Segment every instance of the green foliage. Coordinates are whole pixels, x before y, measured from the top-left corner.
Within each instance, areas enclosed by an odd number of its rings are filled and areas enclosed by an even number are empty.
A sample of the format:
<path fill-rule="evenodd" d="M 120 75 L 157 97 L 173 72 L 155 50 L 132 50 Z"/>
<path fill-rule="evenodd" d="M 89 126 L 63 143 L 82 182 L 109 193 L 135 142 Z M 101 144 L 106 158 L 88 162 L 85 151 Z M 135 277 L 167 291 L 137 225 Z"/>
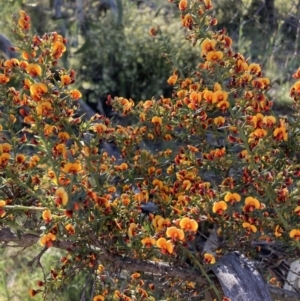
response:
<path fill-rule="evenodd" d="M 241 0 L 237 1 L 231 0 L 217 0 L 215 9 L 219 28 L 226 28 L 231 37 L 238 42 L 236 50 L 253 60 L 257 60 L 264 66 L 267 75 L 272 78 L 273 91 L 275 99 L 275 105 L 291 103 L 287 96 L 288 88 L 288 83 L 291 79 L 291 74 L 298 66 L 300 62 L 298 54 L 300 45 L 299 36 L 297 36 L 298 21 L 294 17 L 299 14 L 299 1 L 284 1 L 278 0 L 274 1 L 250 0 Z"/>
<path fill-rule="evenodd" d="M 40 250 L 39 246 L 33 246 L 27 249 L 12 247 L 0 248 L 0 254 L 1 258 L 0 263 L 1 276 L 0 281 L 0 301 L 28 301 L 32 300 L 28 292 L 30 287 L 35 284 L 44 277 L 42 269 L 36 265 L 36 262 L 32 262 L 33 258 L 39 254 Z M 80 293 L 82 283 L 79 281 L 77 285 L 65 289 L 65 291 L 59 293 L 59 297 L 52 296 L 52 300 L 66 301 L 71 300 L 77 300 L 77 298 Z M 49 268 L 53 268 L 56 265 L 63 253 L 63 252 L 53 249 L 47 251 L 47 253 L 41 260 L 41 264 Z M 37 301 L 43 300 L 41 296 L 37 295 L 34 299 Z"/>
<path fill-rule="evenodd" d="M 130 97 L 137 101 L 153 97 L 170 94 L 171 90 L 165 79 L 169 76 L 172 66 L 169 58 L 164 56 L 164 52 L 168 56 L 172 51 L 172 57 L 177 59 L 178 67 L 188 70 L 195 64 L 198 53 L 191 50 L 183 40 L 184 32 L 179 23 L 175 21 L 173 11 L 167 6 L 156 11 L 147 7 L 138 8 L 132 4 L 124 1 L 122 7 L 122 20 L 121 25 L 117 15 L 110 11 L 95 20 L 88 23 L 88 31 L 82 46 L 75 52 L 74 57 L 76 62 L 75 67 L 78 72 L 79 85 L 80 90 L 89 95 L 91 102 L 97 102 L 100 98 L 109 94 Z M 149 35 L 149 28 L 158 24 L 165 38 L 159 41 Z"/>

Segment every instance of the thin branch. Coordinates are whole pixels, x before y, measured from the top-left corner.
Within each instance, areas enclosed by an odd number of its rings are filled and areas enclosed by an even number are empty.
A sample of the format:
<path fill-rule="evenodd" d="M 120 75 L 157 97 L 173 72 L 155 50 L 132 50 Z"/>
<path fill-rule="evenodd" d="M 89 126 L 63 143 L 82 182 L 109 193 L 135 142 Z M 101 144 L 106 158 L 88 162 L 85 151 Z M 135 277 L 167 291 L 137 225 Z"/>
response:
<path fill-rule="evenodd" d="M 101 255 L 102 262 L 107 262 L 113 265 L 115 268 L 125 270 L 129 272 L 134 272 L 138 271 L 152 274 L 161 277 L 166 277 L 182 279 L 195 282 L 201 286 L 209 286 L 208 282 L 196 270 L 178 267 L 173 267 L 165 263 L 159 263 L 130 258 L 109 252 L 98 240 L 93 240 L 94 246 L 90 247 L 102 254 Z M 20 247 L 27 248 L 37 243 L 40 238 L 38 235 L 27 234 L 23 234 L 20 241 L 17 235 L 12 232 L 9 228 L 4 227 L 0 227 L 0 243 L 8 244 L 9 243 L 14 243 L 16 247 Z M 288 301 L 298 301 L 300 298 L 299 294 L 269 285 L 267 286 L 273 298 L 277 300 Z M 53 242 L 53 247 L 70 251 L 68 252 L 81 250 L 83 245 L 77 245 L 71 241 L 60 241 L 58 240 Z"/>
<path fill-rule="evenodd" d="M 102 262 L 106 261 L 113 264 L 115 268 L 119 269 L 123 269 L 129 272 L 136 272 L 136 271 L 148 273 L 162 277 L 165 276 L 173 278 L 184 279 L 188 281 L 192 281 L 197 283 L 201 285 L 208 285 L 208 282 L 200 277 L 199 276 L 199 271 L 194 270 L 185 268 L 177 267 L 173 267 L 166 263 L 160 263 L 131 258 L 108 252 L 104 246 L 97 239 L 94 243 L 101 253 Z"/>
<path fill-rule="evenodd" d="M 300 299 L 300 295 L 294 292 L 285 290 L 281 288 L 270 286 L 272 285 L 268 285 L 268 288 L 271 295 L 274 300 L 291 301 L 299 301 Z"/>

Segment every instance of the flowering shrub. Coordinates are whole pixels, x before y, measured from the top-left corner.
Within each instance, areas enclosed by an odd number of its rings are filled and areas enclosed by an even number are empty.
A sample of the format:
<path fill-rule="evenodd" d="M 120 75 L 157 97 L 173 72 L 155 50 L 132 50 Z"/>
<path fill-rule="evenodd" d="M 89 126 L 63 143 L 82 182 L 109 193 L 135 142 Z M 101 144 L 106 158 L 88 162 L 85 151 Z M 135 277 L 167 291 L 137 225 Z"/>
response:
<path fill-rule="evenodd" d="M 234 52 L 231 38 L 224 31 L 214 32 L 213 27 L 218 21 L 210 15 L 212 4 L 210 0 L 196 1 L 174 1 L 181 12 L 181 23 L 187 30 L 187 38 L 199 51 L 199 63 L 188 77 L 183 77 L 183 71 L 175 68 L 167 82 L 174 87 L 173 97 L 147 100 L 136 104 L 130 99 L 108 97 L 107 102 L 120 114 L 131 120 L 129 127 L 116 124 L 104 116 L 96 115 L 87 121 L 76 113 L 81 93 L 70 87 L 76 80 L 74 70 L 58 69 L 59 79 L 51 71 L 66 50 L 66 39 L 54 32 L 38 37 L 29 35 L 30 17 L 22 10 L 14 20 L 13 30 L 19 41 L 15 48 L 23 58 L 2 61 L 0 79 L 0 182 L 0 208 L 1 224 L 14 228 L 24 247 L 38 240 L 44 249 L 35 260 L 39 261 L 47 248 L 56 247 L 66 250 L 59 264 L 44 275 L 37 287 L 30 290 L 30 295 L 42 294 L 45 299 L 49 291 L 58 290 L 69 284 L 80 271 L 90 271 L 93 281 L 93 300 L 153 300 L 167 296 L 171 300 L 186 298 L 190 295 L 197 296 L 208 284 L 210 266 L 227 253 L 237 250 L 254 259 L 257 254 L 252 242 L 269 242 L 278 243 L 286 248 L 283 258 L 292 259 L 299 256 L 299 217 L 300 211 L 299 190 L 300 167 L 297 149 L 299 142 L 299 117 L 300 81 L 293 82 L 290 93 L 294 101 L 295 114 L 290 120 L 279 118 L 272 111 L 272 102 L 266 94 L 271 87 L 269 78 L 264 77 L 260 64 L 248 62 L 241 54 Z M 199 243 L 207 228 L 215 229 L 220 238 L 212 252 L 205 252 Z M 101 142 L 113 141 L 120 149 L 120 159 L 115 158 L 100 148 Z M 204 279 L 201 284 L 191 269 L 184 275 L 181 268 L 187 267 L 186 260 L 196 267 Z M 154 39 L 160 34 L 159 28 L 153 27 L 150 32 Z M 163 141 L 153 152 L 143 145 L 157 145 Z M 12 79 L 18 80 L 19 87 L 9 86 Z M 296 80 L 300 78 L 299 70 L 293 75 Z M 180 146 L 171 150 L 169 143 Z M 164 281 L 158 281 L 156 275 L 163 277 Z M 167 262 L 169 267 L 160 263 Z"/>

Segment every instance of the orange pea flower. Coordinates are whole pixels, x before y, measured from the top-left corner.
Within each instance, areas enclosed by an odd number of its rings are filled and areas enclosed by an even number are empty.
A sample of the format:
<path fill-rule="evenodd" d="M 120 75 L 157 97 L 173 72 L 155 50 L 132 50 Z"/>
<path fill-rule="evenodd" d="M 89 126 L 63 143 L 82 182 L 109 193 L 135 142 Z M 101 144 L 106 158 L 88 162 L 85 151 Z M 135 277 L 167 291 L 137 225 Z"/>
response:
<path fill-rule="evenodd" d="M 25 162 L 26 157 L 22 154 L 17 154 L 15 159 L 17 163 L 19 163 L 20 164 Z"/>
<path fill-rule="evenodd" d="M 7 84 L 5 83 L 9 82 L 10 78 L 4 74 L 0 74 L 0 84 Z"/>
<path fill-rule="evenodd" d="M 159 232 L 163 230 L 167 227 L 170 227 L 171 226 L 171 222 L 169 218 L 164 219 L 163 217 L 163 219 L 159 219 L 157 222 L 158 227 L 156 228 L 156 232 Z"/>
<path fill-rule="evenodd" d="M 70 135 L 66 132 L 61 132 L 59 134 L 58 132 L 58 137 L 62 143 L 63 142 L 64 142 L 70 138 Z"/>
<path fill-rule="evenodd" d="M 184 237 L 184 232 L 180 229 L 179 229 L 174 226 L 167 228 L 166 235 L 168 237 L 172 239 L 172 241 L 176 241 L 179 240 L 183 241 L 185 236 Z"/>
<path fill-rule="evenodd" d="M 143 245 L 147 248 L 151 248 L 150 247 L 155 245 L 156 244 L 156 240 L 154 238 L 146 237 L 147 238 L 143 238 L 141 241 Z"/>
<path fill-rule="evenodd" d="M 100 264 L 97 269 L 97 274 L 102 274 L 105 269 L 103 265 L 101 264 Z"/>
<path fill-rule="evenodd" d="M 207 264 L 214 264 L 216 261 L 215 256 L 209 253 L 205 253 L 204 256 L 204 262 Z"/>
<path fill-rule="evenodd" d="M 202 97 L 202 93 L 200 92 L 193 91 L 193 93 L 192 91 L 189 97 L 190 101 L 197 103 L 200 103 Z"/>
<path fill-rule="evenodd" d="M 198 228 L 198 223 L 193 219 L 187 218 L 189 217 L 185 217 L 181 219 L 179 225 L 183 230 L 188 231 L 196 232 Z"/>
<path fill-rule="evenodd" d="M 47 124 L 45 124 L 44 129 L 44 133 L 46 137 L 50 136 L 52 134 L 57 131 L 57 128 L 54 126 Z"/>
<path fill-rule="evenodd" d="M 220 158 L 224 156 L 225 154 L 225 147 L 219 149 L 218 148 L 214 150 L 211 150 L 210 153 L 214 158 Z"/>
<path fill-rule="evenodd" d="M 46 246 L 48 248 L 52 246 L 53 245 L 53 241 L 57 240 L 56 239 L 56 237 L 53 233 L 49 233 L 44 235 L 40 238 L 40 243 L 42 246 Z"/>
<path fill-rule="evenodd" d="M 267 134 L 266 130 L 258 128 L 259 129 L 257 129 L 249 135 L 249 137 L 248 141 L 250 142 L 254 140 L 255 139 L 260 139 L 266 136 Z"/>
<path fill-rule="evenodd" d="M 154 116 L 151 121 L 154 125 L 155 124 L 161 125 L 162 123 L 162 118 L 157 116 Z"/>
<path fill-rule="evenodd" d="M 274 233 L 275 236 L 278 237 L 282 236 L 282 233 L 285 231 L 278 225 L 276 225 Z"/>
<path fill-rule="evenodd" d="M 33 64 L 28 64 L 26 68 L 27 73 L 31 76 L 33 77 L 40 76 L 41 76 L 42 72 L 42 69 L 39 64 L 35 64 L 31 63 Z"/>
<path fill-rule="evenodd" d="M 215 117 L 214 120 L 214 124 L 218 126 L 219 127 L 223 126 L 225 122 L 225 118 L 222 116 L 218 116 L 220 117 Z"/>
<path fill-rule="evenodd" d="M 98 123 L 94 125 L 91 128 L 93 131 L 99 134 L 103 133 L 107 130 L 107 126 L 106 125 L 101 123 Z"/>
<path fill-rule="evenodd" d="M 214 92 L 218 91 L 222 91 L 222 87 L 217 81 L 214 85 Z"/>
<path fill-rule="evenodd" d="M 71 84 L 72 82 L 72 80 L 70 76 L 68 75 L 62 75 L 60 79 L 63 86 L 66 86 Z"/>
<path fill-rule="evenodd" d="M 261 66 L 259 64 L 255 63 L 251 63 L 248 67 L 248 71 L 252 74 L 258 75 L 258 77 L 261 73 Z"/>
<path fill-rule="evenodd" d="M 161 227 L 164 224 L 165 220 L 162 216 L 158 215 L 156 215 L 152 221 L 152 224 L 156 229 Z"/>
<path fill-rule="evenodd" d="M 65 206 L 68 202 L 68 195 L 64 188 L 65 187 L 61 187 L 57 188 L 57 189 L 55 193 L 56 199 L 55 197 L 55 202 L 57 205 L 61 205 Z"/>
<path fill-rule="evenodd" d="M 262 128 L 263 120 L 264 119 L 264 115 L 263 115 L 260 113 L 259 113 L 254 116 L 252 116 L 251 121 L 251 122 L 253 125 L 254 129 L 258 128 Z"/>
<path fill-rule="evenodd" d="M 273 116 L 264 116 L 263 120 L 263 124 L 268 128 L 273 127 L 276 122 L 276 118 Z"/>
<path fill-rule="evenodd" d="M 194 153 L 199 152 L 199 149 L 194 146 L 190 145 L 187 145 L 188 149 L 192 152 Z"/>
<path fill-rule="evenodd" d="M 30 27 L 30 17 L 22 10 L 19 11 L 20 18 L 18 20 L 18 24 L 20 28 L 24 30 L 28 30 Z"/>
<path fill-rule="evenodd" d="M 186 90 L 182 89 L 184 90 L 180 90 L 177 92 L 177 96 L 180 98 L 184 98 L 182 97 L 186 96 L 187 92 L 188 94 L 187 90 Z"/>
<path fill-rule="evenodd" d="M 142 104 L 142 105 L 145 110 L 147 110 L 153 106 L 153 104 L 154 104 L 152 100 L 148 100 L 146 101 Z"/>
<path fill-rule="evenodd" d="M 246 71 L 248 68 L 248 63 L 244 60 L 243 56 L 242 58 L 237 60 L 235 67 L 235 71 L 236 73 L 240 73 Z"/>
<path fill-rule="evenodd" d="M 9 118 L 12 123 L 15 123 L 17 120 L 15 115 L 11 114 L 10 113 Z"/>
<path fill-rule="evenodd" d="M 21 63 L 21 67 L 22 69 L 26 69 L 26 68 L 28 64 L 28 62 L 25 62 L 28 60 L 29 60 L 30 56 L 31 55 L 27 52 L 23 51 L 22 54 L 22 58 L 25 60 L 27 60 L 25 61 L 22 61 Z"/>
<path fill-rule="evenodd" d="M 188 5 L 187 0 L 180 0 L 179 5 L 178 6 L 179 10 L 184 11 L 187 7 L 187 3 Z"/>
<path fill-rule="evenodd" d="M 270 83 L 270 79 L 268 78 L 259 78 L 261 79 L 259 80 L 263 82 L 265 86 L 268 86 Z"/>
<path fill-rule="evenodd" d="M 167 81 L 169 85 L 175 85 L 177 81 L 178 77 L 179 76 L 173 75 L 172 76 L 171 75 Z"/>
<path fill-rule="evenodd" d="M 188 180 L 184 180 L 182 184 L 182 188 L 185 190 L 190 190 L 190 189 L 192 185 L 192 183 Z"/>
<path fill-rule="evenodd" d="M 33 155 L 30 159 L 29 162 L 29 166 L 31 167 L 35 167 L 38 163 L 40 160 L 40 159 L 37 155 Z"/>
<path fill-rule="evenodd" d="M 232 44 L 232 39 L 228 36 L 225 35 L 224 38 L 223 42 L 225 43 L 225 47 L 228 48 L 230 48 Z"/>
<path fill-rule="evenodd" d="M 184 89 L 190 86 L 193 82 L 194 81 L 190 78 L 186 78 L 183 82 L 182 80 L 181 87 L 183 89 Z M 177 75 L 177 74 L 176 72 L 178 71 L 175 71 L 174 70 L 173 75 Z"/>
<path fill-rule="evenodd" d="M 260 209 L 261 205 L 259 201 L 255 198 L 251 197 L 247 197 L 245 200 L 245 206 L 243 207 L 243 211 L 247 212 L 254 211 L 254 209 Z"/>
<path fill-rule="evenodd" d="M 259 89 L 267 89 L 269 87 L 270 81 L 268 78 L 256 78 L 258 79 L 254 79 L 252 82 L 253 87 Z"/>
<path fill-rule="evenodd" d="M 155 37 L 158 33 L 159 32 L 157 28 L 153 27 L 151 27 L 149 31 L 150 36 Z"/>
<path fill-rule="evenodd" d="M 47 209 L 43 211 L 42 216 L 42 217 L 45 222 L 45 223 L 49 223 L 52 219 L 52 215 L 50 210 L 48 209 Z"/>
<path fill-rule="evenodd" d="M 190 14 L 186 14 L 182 19 L 182 25 L 187 28 L 192 29 L 193 21 L 193 19 L 191 15 Z"/>
<path fill-rule="evenodd" d="M 300 68 L 298 68 L 296 72 L 293 74 L 293 78 L 298 79 L 300 78 Z"/>
<path fill-rule="evenodd" d="M 225 91 L 218 90 L 214 92 L 212 98 L 212 103 L 218 103 L 222 101 L 227 101 L 228 97 L 228 93 Z"/>
<path fill-rule="evenodd" d="M 54 58 L 57 59 L 61 57 L 66 50 L 66 47 L 64 43 L 60 41 L 57 41 L 53 43 L 52 48 L 52 53 Z"/>
<path fill-rule="evenodd" d="M 38 294 L 38 291 L 33 289 L 29 289 L 29 296 L 32 298 Z"/>
<path fill-rule="evenodd" d="M 20 63 L 18 59 L 14 58 L 13 59 L 7 60 L 4 62 L 4 66 L 9 68 L 10 69 L 11 69 L 20 65 Z"/>
<path fill-rule="evenodd" d="M 229 108 L 230 105 L 228 101 L 224 100 L 222 102 L 221 100 L 218 104 L 217 102 L 217 107 L 221 109 L 223 111 L 224 111 L 228 108 Z"/>
<path fill-rule="evenodd" d="M 300 239 L 300 229 L 292 229 L 289 234 L 291 238 L 296 239 L 294 240 L 299 241 Z"/>
<path fill-rule="evenodd" d="M 135 236 L 138 228 L 137 224 L 133 223 L 130 223 L 128 230 L 128 236 L 131 237 Z"/>
<path fill-rule="evenodd" d="M 105 299 L 106 298 L 102 295 L 98 295 L 94 297 L 93 300 L 94 301 L 104 301 Z"/>
<path fill-rule="evenodd" d="M 28 66 L 28 62 L 24 61 L 20 61 L 20 64 L 19 65 L 21 69 L 26 70 L 27 66 Z"/>
<path fill-rule="evenodd" d="M 200 54 L 205 55 L 207 52 L 215 50 L 216 40 L 213 40 L 206 38 L 201 44 L 202 53 Z"/>
<path fill-rule="evenodd" d="M 54 153 L 58 155 L 59 155 L 63 154 L 66 150 L 66 148 L 65 144 L 61 143 L 54 146 Z"/>
<path fill-rule="evenodd" d="M 155 186 L 155 188 L 157 188 L 161 190 L 162 189 L 164 185 L 163 186 L 163 182 L 158 179 L 154 179 L 152 182 L 153 186 Z"/>
<path fill-rule="evenodd" d="M 255 233 L 256 231 L 257 233 L 257 229 L 256 226 L 249 224 L 251 223 L 245 222 L 242 224 L 243 228 L 246 228 L 247 231 Z"/>
<path fill-rule="evenodd" d="M 172 254 L 174 251 L 174 246 L 170 240 L 167 240 L 163 237 L 162 237 L 158 239 L 156 243 L 157 247 L 159 247 L 160 248 L 162 253 L 165 254 Z"/>
<path fill-rule="evenodd" d="M 66 164 L 65 165 L 62 170 L 64 171 L 62 172 L 68 173 L 75 174 L 79 173 L 82 169 L 81 163 L 77 162 L 72 163 L 70 162 Z"/>
<path fill-rule="evenodd" d="M 45 102 L 40 102 L 36 107 L 36 111 L 38 116 L 49 116 L 49 114 L 53 109 L 52 104 L 48 101 L 43 101 Z"/>
<path fill-rule="evenodd" d="M 154 135 L 152 133 L 148 133 L 147 136 L 147 137 L 149 140 L 153 140 L 154 139 Z"/>
<path fill-rule="evenodd" d="M 23 84 L 23 89 L 28 90 L 29 90 L 32 84 L 32 83 L 29 79 L 25 78 L 27 79 L 24 79 Z"/>
<path fill-rule="evenodd" d="M 9 158 L 10 160 L 10 154 L 6 153 L 4 153 L 0 155 L 0 165 L 2 166 L 6 166 L 8 163 Z"/>
<path fill-rule="evenodd" d="M 71 224 L 67 224 L 65 227 L 65 228 L 68 233 L 68 234 L 72 235 L 75 234 L 75 230 L 73 225 Z"/>
<path fill-rule="evenodd" d="M 34 100 L 40 100 L 43 94 L 47 93 L 48 89 L 46 85 L 42 83 L 35 83 L 30 86 L 30 91 L 31 95 Z"/>
<path fill-rule="evenodd" d="M 207 90 L 206 89 L 203 93 L 203 97 L 207 103 L 213 103 L 213 96 L 214 92 Z"/>
<path fill-rule="evenodd" d="M 213 8 L 211 0 L 203 0 L 203 1 L 205 5 L 205 9 L 208 10 Z"/>
<path fill-rule="evenodd" d="M 115 166 L 116 171 L 117 170 L 120 171 L 124 171 L 128 169 L 128 167 L 127 163 L 124 162 L 120 164 L 121 165 Z"/>
<path fill-rule="evenodd" d="M 208 61 L 215 62 L 221 60 L 224 56 L 223 52 L 221 51 L 209 51 L 206 56 L 206 60 Z"/>
<path fill-rule="evenodd" d="M 281 120 L 280 118 L 279 127 L 275 128 L 273 132 L 273 137 L 274 135 L 275 140 L 280 141 L 285 140 L 283 141 L 287 141 L 288 137 L 288 135 L 285 122 L 282 118 Z"/>
<path fill-rule="evenodd" d="M 213 205 L 213 209 L 212 207 L 213 212 L 219 214 L 217 215 L 222 215 L 223 213 L 227 208 L 227 206 L 226 202 L 222 201 L 218 201 L 220 202 L 215 202 Z"/>
<path fill-rule="evenodd" d="M 236 202 L 240 202 L 241 198 L 241 197 L 238 193 L 234 193 L 228 192 L 227 193 L 224 198 L 225 202 L 230 202 L 228 203 L 234 204 Z"/>
<path fill-rule="evenodd" d="M 4 217 L 6 214 L 5 210 L 3 209 L 5 206 L 7 202 L 3 200 L 0 200 L 0 217 Z"/>
<path fill-rule="evenodd" d="M 12 147 L 9 143 L 2 143 L 4 144 L 0 144 L 0 153 L 9 153 L 11 151 Z"/>
<path fill-rule="evenodd" d="M 76 90 L 72 90 L 69 92 L 72 99 L 77 100 L 81 98 L 82 97 L 82 93 L 81 95 L 80 91 Z"/>
<path fill-rule="evenodd" d="M 133 100 L 130 98 L 129 100 L 125 98 L 119 97 L 118 99 L 121 104 L 123 109 L 123 113 L 126 114 L 131 111 L 134 106 L 135 105 Z"/>

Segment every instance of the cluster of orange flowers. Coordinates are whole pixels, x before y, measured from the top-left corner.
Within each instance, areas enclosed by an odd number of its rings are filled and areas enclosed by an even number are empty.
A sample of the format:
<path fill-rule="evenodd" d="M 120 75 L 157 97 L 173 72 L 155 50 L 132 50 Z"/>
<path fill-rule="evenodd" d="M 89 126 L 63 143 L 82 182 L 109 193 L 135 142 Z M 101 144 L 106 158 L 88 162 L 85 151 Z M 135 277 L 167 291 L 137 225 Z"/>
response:
<path fill-rule="evenodd" d="M 197 31 L 199 25 L 193 13 L 197 9 L 197 14 L 204 18 L 208 27 L 215 25 L 217 21 L 209 17 L 205 12 L 211 8 L 211 1 L 202 1 L 198 3 L 181 0 L 178 4 L 179 9 L 182 13 L 182 25 L 192 31 L 188 36 L 194 46 L 200 39 L 201 56 L 203 60 L 198 66 L 198 71 L 194 73 L 194 77 L 182 77 L 182 72 L 175 70 L 168 80 L 169 84 L 174 86 L 174 99 L 162 99 L 158 101 L 156 112 L 161 114 L 146 118 L 148 107 L 155 107 L 154 102 L 146 101 L 140 107 L 144 109 L 140 114 L 140 121 L 146 123 L 150 121 L 157 126 L 153 133 L 158 134 L 166 140 L 178 138 L 173 134 L 177 127 L 196 137 L 202 136 L 203 130 L 211 130 L 220 129 L 227 134 L 227 142 L 234 144 L 238 144 L 242 147 L 249 146 L 239 152 L 238 157 L 252 164 L 264 162 L 273 163 L 270 152 L 263 149 L 265 156 L 259 156 L 265 143 L 276 148 L 278 144 L 289 139 L 287 122 L 270 114 L 272 103 L 266 93 L 271 88 L 270 80 L 263 76 L 261 65 L 254 63 L 249 63 L 241 54 L 232 52 L 232 39 L 226 35 L 224 30 L 216 33 L 211 31 L 205 36 L 201 36 L 201 30 Z M 243 228 L 247 228 L 247 233 L 257 232 L 257 225 L 261 225 L 257 218 L 252 217 L 255 209 L 266 209 L 266 205 L 260 203 L 256 198 L 245 197 L 244 216 L 233 212 L 234 219 L 241 218 Z M 226 148 L 212 148 L 205 152 L 203 147 L 203 158 L 216 164 L 226 164 L 226 158 L 232 158 L 231 154 L 227 154 Z M 242 200 L 239 193 L 232 197 L 229 191 L 225 197 L 225 201 L 214 201 L 212 208 L 212 212 L 229 219 L 225 213 L 228 207 L 227 202 L 233 204 Z M 242 182 L 247 185 L 252 184 L 259 193 L 263 193 L 261 183 L 257 183 L 245 168 Z M 291 95 L 297 102 L 300 94 L 299 81 L 292 86 Z M 288 188 L 278 189 L 278 200 L 288 201 Z M 185 163 L 193 166 L 196 162 L 190 159 L 185 161 L 185 155 L 181 154 L 179 159 L 176 163 Z M 193 179 L 185 180 L 191 196 L 195 190 Z M 290 229 L 289 236 L 297 240 L 297 229 Z M 273 182 L 275 177 L 267 172 L 266 176 L 267 182 Z M 203 80 L 208 77 L 216 78 L 215 74 L 219 75 L 216 82 Z M 220 116 L 211 118 L 208 114 L 217 112 L 220 111 Z M 296 79 L 300 78 L 300 69 L 293 75 Z M 227 179 L 231 182 L 229 188 L 235 188 L 234 180 Z M 290 185 L 294 180 L 288 179 L 285 184 Z M 294 212 L 298 213 L 296 204 Z M 169 167 L 171 173 L 174 167 Z M 264 232 L 261 226 L 259 231 Z M 277 235 L 276 229 L 273 235 Z M 176 192 L 173 187 L 172 193 Z"/>

